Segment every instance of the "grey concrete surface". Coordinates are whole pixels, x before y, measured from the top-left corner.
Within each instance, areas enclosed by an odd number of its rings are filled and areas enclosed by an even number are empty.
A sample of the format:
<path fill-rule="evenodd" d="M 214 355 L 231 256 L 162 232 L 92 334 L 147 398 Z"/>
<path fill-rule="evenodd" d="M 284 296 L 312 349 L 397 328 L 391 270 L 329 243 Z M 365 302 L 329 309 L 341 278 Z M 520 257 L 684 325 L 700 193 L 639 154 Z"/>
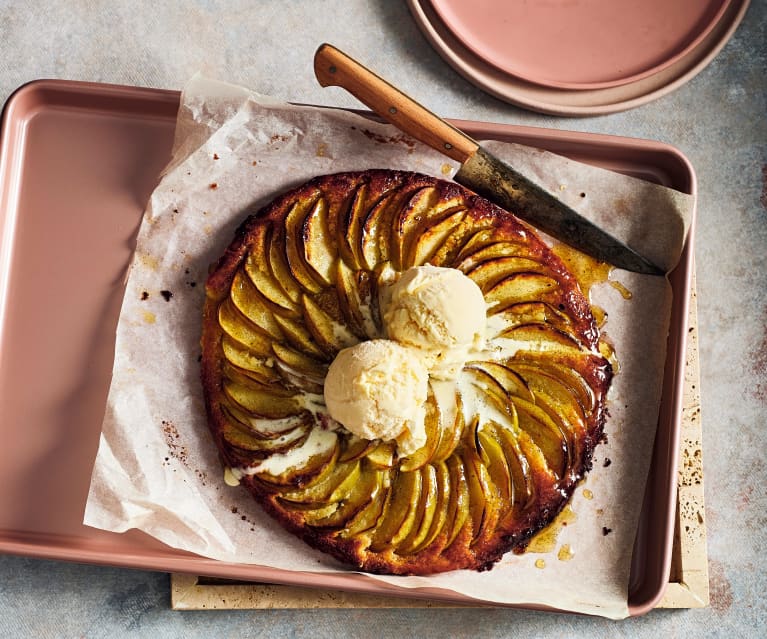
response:
<path fill-rule="evenodd" d="M 452 71 L 428 45 L 401 0 L 200 0 L 187 2 L 29 1 L 0 0 L 0 98 L 2 102 L 20 84 L 42 77 L 98 81 L 177 89 L 197 71 L 288 100 L 356 107 L 351 97 L 336 89 L 321 90 L 313 78 L 311 55 L 321 41 L 329 41 L 367 62 L 440 114 L 453 117 L 660 139 L 681 149 L 691 160 L 699 179 L 697 250 L 705 469 L 712 604 L 705 610 L 660 611 L 622 622 L 511 610 L 298 611 L 174 612 L 169 607 L 169 577 L 163 574 L 0 556 L 0 637 L 236 637 L 492 637 L 515 636 L 558 637 L 762 637 L 767 626 L 766 581 L 762 539 L 767 522 L 764 451 L 767 447 L 767 79 L 767 0 L 753 0 L 742 26 L 713 63 L 687 85 L 659 100 L 628 112 L 589 119 L 554 118 L 527 112 L 490 97 Z"/>

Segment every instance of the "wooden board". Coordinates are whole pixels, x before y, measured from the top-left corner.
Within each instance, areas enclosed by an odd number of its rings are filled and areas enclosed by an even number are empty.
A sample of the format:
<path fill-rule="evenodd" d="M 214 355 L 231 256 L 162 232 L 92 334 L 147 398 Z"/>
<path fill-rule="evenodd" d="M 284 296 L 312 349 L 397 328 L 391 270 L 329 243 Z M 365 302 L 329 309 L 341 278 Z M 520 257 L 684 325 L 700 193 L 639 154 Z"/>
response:
<path fill-rule="evenodd" d="M 703 484 L 702 446 L 696 293 L 694 279 L 690 307 L 685 376 L 685 393 L 681 435 L 675 534 L 669 583 L 658 608 L 700 608 L 709 604 L 709 590 Z M 235 582 L 229 580 L 182 574 L 171 574 L 171 608 L 179 610 L 223 609 L 306 609 L 331 608 L 450 608 L 473 606 L 445 602 L 337 591 L 330 591 L 271 584 Z"/>

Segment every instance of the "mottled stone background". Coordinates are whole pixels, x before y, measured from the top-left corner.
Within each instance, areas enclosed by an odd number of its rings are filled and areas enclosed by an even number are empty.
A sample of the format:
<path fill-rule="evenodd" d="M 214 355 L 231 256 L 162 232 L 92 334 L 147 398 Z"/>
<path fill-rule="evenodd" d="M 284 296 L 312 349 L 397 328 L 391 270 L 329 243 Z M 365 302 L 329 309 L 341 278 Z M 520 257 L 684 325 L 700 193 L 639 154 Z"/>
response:
<path fill-rule="evenodd" d="M 697 253 L 707 521 L 711 572 L 711 607 L 705 610 L 655 611 L 643 618 L 617 623 L 597 619 L 509 610 L 177 612 L 170 610 L 168 575 L 0 556 L 0 637 L 242 636 L 257 637 L 490 637 L 512 636 L 558 637 L 713 636 L 763 636 L 767 622 L 765 566 L 762 539 L 767 526 L 764 455 L 767 443 L 767 71 L 767 0 L 754 0 L 736 35 L 707 69 L 673 94 L 630 112 L 588 119 L 553 118 L 526 112 L 486 95 L 452 71 L 426 43 L 401 0 L 199 0 L 195 2 L 0 1 L 0 97 L 2 101 L 20 84 L 43 77 L 98 81 L 177 89 L 197 71 L 288 100 L 356 107 L 354 100 L 337 89 L 322 90 L 315 82 L 310 61 L 319 42 L 330 41 L 375 67 L 440 114 L 461 118 L 597 132 L 662 140 L 680 148 L 691 159 L 700 181 Z"/>

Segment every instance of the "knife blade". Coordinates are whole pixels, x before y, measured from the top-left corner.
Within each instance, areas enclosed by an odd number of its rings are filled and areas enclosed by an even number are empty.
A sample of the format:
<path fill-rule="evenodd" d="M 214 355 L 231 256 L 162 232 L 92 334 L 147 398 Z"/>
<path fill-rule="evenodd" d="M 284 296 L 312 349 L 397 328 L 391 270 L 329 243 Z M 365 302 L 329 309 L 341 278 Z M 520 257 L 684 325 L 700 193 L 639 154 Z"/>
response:
<path fill-rule="evenodd" d="M 314 59 L 315 76 L 322 87 L 337 86 L 343 88 L 380 116 L 406 133 L 460 163 L 461 167 L 454 177 L 456 181 L 556 238 L 597 259 L 627 270 L 652 275 L 663 275 L 665 271 L 590 221 L 550 193 L 480 146 L 477 142 L 406 95 L 349 56 L 326 42 L 317 49 Z"/>

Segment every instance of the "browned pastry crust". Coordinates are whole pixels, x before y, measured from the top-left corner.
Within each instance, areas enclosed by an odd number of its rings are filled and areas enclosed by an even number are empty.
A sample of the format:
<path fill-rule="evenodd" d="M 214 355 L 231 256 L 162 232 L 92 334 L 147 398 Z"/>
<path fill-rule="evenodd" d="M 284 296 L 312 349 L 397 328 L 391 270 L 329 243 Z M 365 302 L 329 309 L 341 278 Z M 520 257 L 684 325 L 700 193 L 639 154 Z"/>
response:
<path fill-rule="evenodd" d="M 555 518 L 591 465 L 592 452 L 601 435 L 605 417 L 605 398 L 612 376 L 611 366 L 599 353 L 597 328 L 588 303 L 571 274 L 528 225 L 457 184 L 419 174 L 382 169 L 319 177 L 283 195 L 244 221 L 207 281 L 202 340 L 202 379 L 210 428 L 225 466 L 242 471 L 242 482 L 271 516 L 308 543 L 364 571 L 397 574 L 427 574 L 463 568 L 487 570 L 509 550 L 522 551 L 533 534 Z M 431 394 L 427 407 L 427 445 L 409 458 L 398 459 L 392 443 L 360 441 L 339 427 L 334 442 L 277 476 L 254 471 L 263 460 L 292 451 L 309 440 L 313 429 L 337 428 L 321 406 L 323 375 L 337 350 L 354 342 L 382 336 L 377 300 L 377 278 L 385 264 L 398 271 L 426 263 L 460 269 L 480 285 L 492 315 L 502 314 L 503 331 L 488 338 L 547 344 L 545 349 L 519 350 L 505 359 L 466 362 L 461 378 L 493 407 L 492 414 L 464 414 L 458 392 L 458 407 L 447 424 Z"/>

